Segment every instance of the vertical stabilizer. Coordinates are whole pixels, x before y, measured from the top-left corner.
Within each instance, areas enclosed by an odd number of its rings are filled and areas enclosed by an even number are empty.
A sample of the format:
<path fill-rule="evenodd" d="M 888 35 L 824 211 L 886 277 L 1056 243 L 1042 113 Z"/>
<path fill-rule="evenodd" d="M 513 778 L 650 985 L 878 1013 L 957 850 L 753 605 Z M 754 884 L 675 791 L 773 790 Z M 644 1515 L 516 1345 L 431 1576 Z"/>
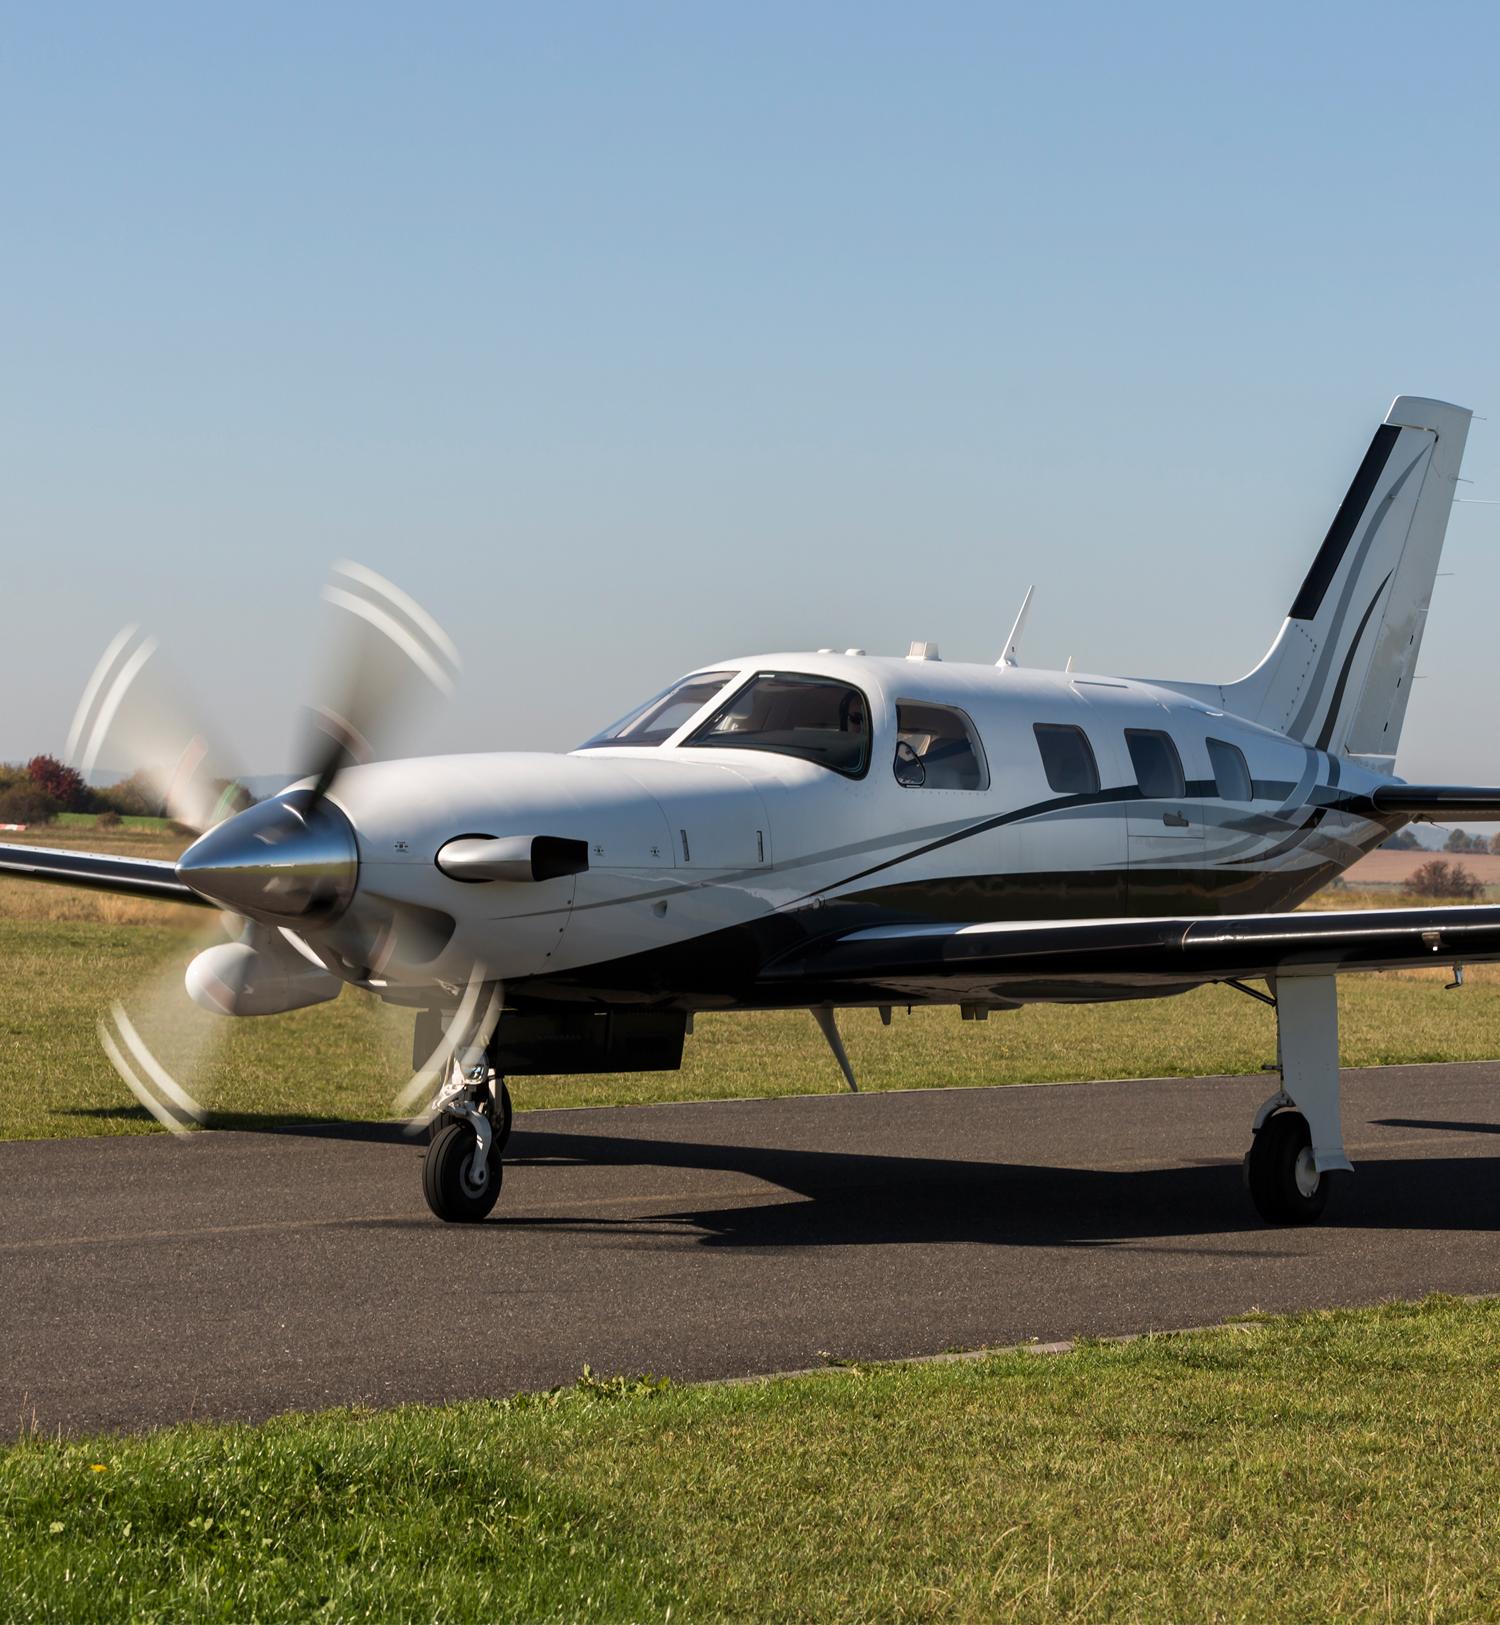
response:
<path fill-rule="evenodd" d="M 1435 400 L 1402 396 L 1395 401 L 1372 442 L 1269 652 L 1250 675 L 1217 691 L 1225 708 L 1330 752 L 1367 757 L 1375 767 L 1393 766 L 1471 416 L 1469 410 Z"/>

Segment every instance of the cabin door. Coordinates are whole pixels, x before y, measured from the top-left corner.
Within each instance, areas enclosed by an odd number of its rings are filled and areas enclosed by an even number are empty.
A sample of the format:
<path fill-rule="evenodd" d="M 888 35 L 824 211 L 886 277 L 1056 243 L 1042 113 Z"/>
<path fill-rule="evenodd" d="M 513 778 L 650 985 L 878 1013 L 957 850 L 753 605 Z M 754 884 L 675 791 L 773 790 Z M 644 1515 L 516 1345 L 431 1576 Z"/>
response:
<path fill-rule="evenodd" d="M 1127 802 L 1127 898 L 1131 914 L 1171 913 L 1198 907 L 1206 858 L 1205 837 L 1201 800 L 1190 799 L 1177 744 L 1166 730 L 1125 729 L 1125 738 L 1138 794 Z"/>

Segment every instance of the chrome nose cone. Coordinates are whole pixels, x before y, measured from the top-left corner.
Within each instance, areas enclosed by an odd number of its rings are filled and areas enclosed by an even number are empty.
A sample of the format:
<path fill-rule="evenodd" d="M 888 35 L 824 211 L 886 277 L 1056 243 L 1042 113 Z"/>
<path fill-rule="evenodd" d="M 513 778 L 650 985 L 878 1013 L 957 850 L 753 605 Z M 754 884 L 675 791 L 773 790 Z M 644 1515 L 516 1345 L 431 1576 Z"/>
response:
<path fill-rule="evenodd" d="M 201 895 L 237 913 L 268 924 L 321 923 L 341 916 L 354 896 L 358 872 L 358 855 L 353 829 L 344 815 L 326 799 L 316 801 L 308 790 L 291 791 L 239 813 L 200 838 L 178 859 L 176 876 Z"/>

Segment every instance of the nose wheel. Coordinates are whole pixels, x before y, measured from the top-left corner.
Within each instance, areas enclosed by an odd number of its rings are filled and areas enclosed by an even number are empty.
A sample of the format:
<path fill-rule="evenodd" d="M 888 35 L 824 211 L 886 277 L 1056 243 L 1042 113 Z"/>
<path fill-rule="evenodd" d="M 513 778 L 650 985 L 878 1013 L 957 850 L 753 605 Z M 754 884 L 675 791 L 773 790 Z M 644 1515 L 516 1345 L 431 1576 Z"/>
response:
<path fill-rule="evenodd" d="M 426 1152 L 423 1167 L 423 1194 L 433 1215 L 448 1223 L 478 1223 L 485 1219 L 497 1203 L 503 1179 L 502 1155 L 511 1133 L 513 1110 L 508 1090 L 502 1080 L 495 1080 L 493 1086 L 468 1090 L 448 1101 Z"/>

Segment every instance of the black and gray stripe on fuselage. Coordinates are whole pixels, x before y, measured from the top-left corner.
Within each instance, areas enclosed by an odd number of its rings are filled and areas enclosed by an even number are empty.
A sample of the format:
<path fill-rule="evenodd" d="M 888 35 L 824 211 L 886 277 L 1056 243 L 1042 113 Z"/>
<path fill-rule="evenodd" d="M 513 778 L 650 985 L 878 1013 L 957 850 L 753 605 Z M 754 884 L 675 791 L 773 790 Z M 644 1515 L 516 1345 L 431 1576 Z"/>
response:
<path fill-rule="evenodd" d="M 677 943 L 531 980 L 512 989 L 522 1003 L 555 999 L 654 1000 L 689 1009 L 777 1007 L 798 1002 L 785 988 L 768 989 L 757 984 L 762 966 L 801 945 L 877 925 L 1083 919 L 1096 917 L 1260 913 L 1295 907 L 1380 843 L 1405 820 L 1366 815 L 1338 789 L 1336 770 L 1327 781 L 1253 781 L 1256 799 L 1276 802 L 1272 812 L 1211 801 L 1212 785 L 1191 784 L 1207 822 L 1251 838 L 1259 851 L 1226 862 L 1208 855 L 1192 863 L 1122 861 L 1098 866 L 913 875 L 905 867 L 1000 828 L 1043 821 L 1144 816 L 1170 804 L 1145 798 L 1134 784 L 1051 800 L 987 818 L 864 865 L 780 910 Z M 1023 998 L 1118 999 L 1137 995 L 1113 982 L 1046 990 L 1041 983 Z M 872 857 L 879 846 L 863 841 L 860 855 Z M 734 876 L 720 876 L 706 884 L 733 884 Z"/>
<path fill-rule="evenodd" d="M 1147 798 L 1135 784 L 1057 798 L 999 814 L 888 857 L 823 886 L 802 901 L 864 902 L 917 918 L 982 920 L 1074 918 L 1103 913 L 1152 913 L 1167 908 L 1203 913 L 1229 913 L 1295 906 L 1381 843 L 1403 820 L 1373 817 L 1341 790 L 1338 760 L 1308 749 L 1308 770 L 1296 781 L 1253 780 L 1254 802 L 1275 802 L 1270 809 L 1218 801 L 1212 781 L 1190 781 L 1183 798 Z M 1119 858 L 1095 864 L 1029 866 L 921 876 L 898 872 L 945 850 L 957 850 L 992 832 L 1037 825 L 1060 826 L 1099 819 L 1120 822 Z M 1201 849 L 1192 853 L 1142 852 L 1138 826 L 1169 818 L 1186 805 L 1202 831 Z M 1210 847 L 1210 830 L 1223 838 Z"/>

